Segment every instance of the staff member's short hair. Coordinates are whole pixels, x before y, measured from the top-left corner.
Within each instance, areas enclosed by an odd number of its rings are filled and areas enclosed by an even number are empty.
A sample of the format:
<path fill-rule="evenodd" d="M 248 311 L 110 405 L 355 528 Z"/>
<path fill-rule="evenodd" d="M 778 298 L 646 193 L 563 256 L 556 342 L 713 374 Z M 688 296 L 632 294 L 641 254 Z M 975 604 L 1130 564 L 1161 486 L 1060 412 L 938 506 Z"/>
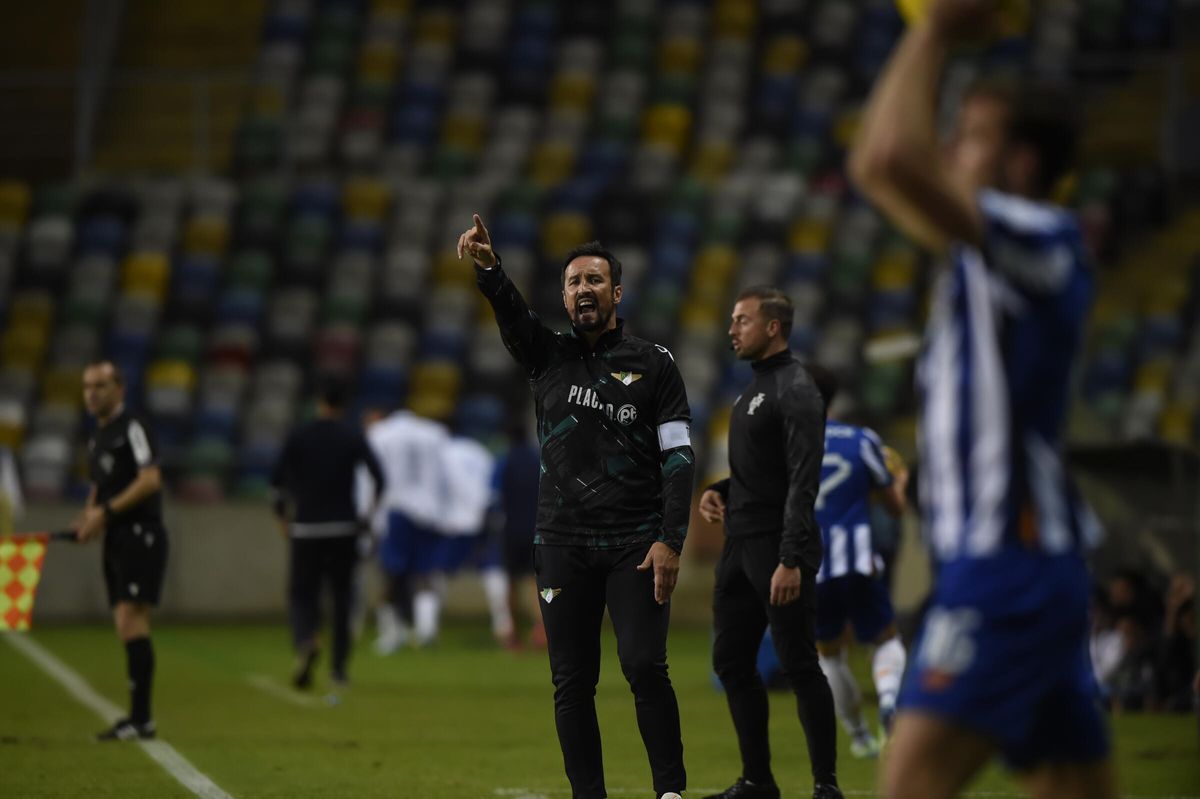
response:
<path fill-rule="evenodd" d="M 331 408 L 341 410 L 346 407 L 348 399 L 348 385 L 344 379 L 329 377 L 321 380 L 318 386 L 318 397 L 325 404 Z"/>
<path fill-rule="evenodd" d="M 109 366 L 112 370 L 114 382 L 119 386 L 125 386 L 125 380 L 123 372 L 116 363 L 109 359 L 99 359 L 90 362 L 85 365 L 85 371 L 91 369 L 105 366 Z"/>
<path fill-rule="evenodd" d="M 737 301 L 754 298 L 760 300 L 760 309 L 767 319 L 779 321 L 782 335 L 785 339 L 790 337 L 794 320 L 794 305 L 790 297 L 780 289 L 770 286 L 761 285 L 748 287 L 738 295 Z"/>

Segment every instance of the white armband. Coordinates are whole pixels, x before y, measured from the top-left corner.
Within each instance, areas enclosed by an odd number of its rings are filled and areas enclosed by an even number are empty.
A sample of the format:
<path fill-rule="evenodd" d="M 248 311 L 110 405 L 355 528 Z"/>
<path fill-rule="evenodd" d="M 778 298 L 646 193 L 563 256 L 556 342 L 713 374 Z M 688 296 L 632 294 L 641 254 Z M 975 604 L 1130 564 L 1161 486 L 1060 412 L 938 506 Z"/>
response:
<path fill-rule="evenodd" d="M 663 452 L 682 446 L 690 446 L 690 426 L 687 421 L 676 420 L 664 423 L 658 426 L 657 431 L 660 448 Z"/>

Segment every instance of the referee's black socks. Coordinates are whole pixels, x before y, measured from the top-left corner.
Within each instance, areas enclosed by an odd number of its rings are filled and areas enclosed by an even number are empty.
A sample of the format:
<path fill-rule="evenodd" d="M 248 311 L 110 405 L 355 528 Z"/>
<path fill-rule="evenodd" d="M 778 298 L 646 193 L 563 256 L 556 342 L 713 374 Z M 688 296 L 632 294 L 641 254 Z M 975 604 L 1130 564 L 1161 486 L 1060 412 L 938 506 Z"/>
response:
<path fill-rule="evenodd" d="M 130 682 L 131 699 L 130 712 L 130 721 L 136 724 L 144 724 L 151 720 L 151 691 L 155 661 L 152 643 L 150 637 L 140 637 L 125 642 L 127 658 L 127 671 Z"/>

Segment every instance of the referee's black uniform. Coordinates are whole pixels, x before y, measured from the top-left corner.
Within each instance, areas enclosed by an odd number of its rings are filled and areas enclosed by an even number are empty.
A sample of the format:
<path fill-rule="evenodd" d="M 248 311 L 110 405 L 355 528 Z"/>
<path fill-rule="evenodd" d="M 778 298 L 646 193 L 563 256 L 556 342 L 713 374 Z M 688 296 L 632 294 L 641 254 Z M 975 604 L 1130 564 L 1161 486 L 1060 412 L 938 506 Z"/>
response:
<path fill-rule="evenodd" d="M 94 489 L 94 505 L 104 509 L 103 571 L 109 606 L 115 608 L 123 602 L 146 607 L 157 607 L 160 598 L 168 553 L 168 537 L 164 522 L 161 491 L 156 491 L 120 513 L 113 509 L 111 502 L 137 480 L 142 469 L 157 465 L 156 447 L 149 428 L 136 413 L 122 409 L 113 419 L 97 427 L 88 442 L 89 470 Z M 151 704 L 155 657 L 150 635 L 137 635 L 124 641 L 130 689 L 130 714 L 98 737 L 105 739 L 147 738 L 155 735 Z"/>
<path fill-rule="evenodd" d="M 756 665 L 757 654 L 768 623 L 784 673 L 796 694 L 800 719 L 805 730 L 814 781 L 819 786 L 836 786 L 836 731 L 832 694 L 820 667 L 815 642 L 815 580 L 822 558 L 821 538 L 814 511 L 824 450 L 825 406 L 821 393 L 806 367 L 787 349 L 752 363 L 754 378 L 732 407 L 728 444 L 731 477 L 709 487 L 724 495 L 727 509 L 723 551 L 717 567 L 714 594 L 714 668 L 724 687 L 739 741 L 744 778 L 758 785 L 774 787 L 768 737 L 767 695 Z M 800 567 L 802 577 L 799 599 L 786 605 L 769 604 L 771 577 L 780 564 L 788 568 Z"/>
<path fill-rule="evenodd" d="M 359 512 L 356 506 L 355 479 L 359 464 L 368 468 L 375 486 L 377 500 L 385 487 L 382 468 L 362 433 L 340 420 L 342 401 L 340 390 L 330 390 L 321 398 L 319 417 L 295 429 L 287 439 L 272 476 L 272 485 L 281 495 L 275 511 L 287 519 L 290 544 L 289 600 L 293 642 L 299 661 L 293 680 L 298 688 L 308 688 L 318 650 L 317 633 L 320 623 L 320 593 L 323 580 L 329 583 L 333 601 L 333 638 L 331 672 L 334 682 L 343 685 L 347 681 L 346 664 L 350 649 L 354 575 L 358 554 Z"/>
<path fill-rule="evenodd" d="M 122 410 L 114 419 L 96 429 L 88 442 L 90 478 L 95 488 L 95 504 L 106 509 L 106 527 L 103 539 L 103 573 L 110 607 L 125 601 L 157 606 L 160 598 L 168 551 L 168 537 L 163 518 L 162 493 L 155 492 L 127 510 L 117 513 L 111 510 L 110 502 L 136 480 L 141 469 L 157 464 L 156 445 L 149 428 L 140 416 L 128 410 Z M 130 715 L 137 721 L 139 713 Z"/>
<path fill-rule="evenodd" d="M 535 398 L 542 467 L 535 541 L 535 569 L 555 691 L 556 724 L 566 769 L 576 799 L 595 799 L 606 796 L 594 695 L 600 669 L 600 627 L 606 606 L 616 634 L 621 667 L 634 695 L 638 722 L 658 794 L 682 791 L 686 782 L 677 701 L 666 669 L 669 604 L 655 601 L 653 573 L 637 570 L 653 544 L 662 541 L 677 553 L 682 549 L 690 514 L 694 459 L 688 433 L 690 417 L 684 386 L 672 356 L 665 348 L 624 333 L 620 320 L 590 347 L 579 330 L 561 334 L 542 325 L 498 263 L 490 269 L 476 267 L 479 287 L 494 309 L 506 348 L 527 372 Z"/>

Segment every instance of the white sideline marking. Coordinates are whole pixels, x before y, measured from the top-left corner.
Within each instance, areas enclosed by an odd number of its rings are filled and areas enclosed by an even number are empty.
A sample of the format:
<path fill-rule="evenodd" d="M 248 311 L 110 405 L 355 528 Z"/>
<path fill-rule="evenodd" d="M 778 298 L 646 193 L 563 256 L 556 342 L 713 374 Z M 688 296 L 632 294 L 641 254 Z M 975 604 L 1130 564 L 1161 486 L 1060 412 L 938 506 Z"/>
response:
<path fill-rule="evenodd" d="M 245 678 L 250 685 L 273 697 L 299 706 L 308 708 L 325 707 L 325 703 L 318 698 L 296 692 L 281 685 L 267 676 L 259 674 L 248 674 Z"/>
<path fill-rule="evenodd" d="M 124 715 L 120 708 L 98 693 L 81 677 L 50 652 L 25 634 L 9 632 L 3 636 L 8 643 L 32 661 L 48 676 L 52 678 L 79 702 L 90 709 L 106 723 L 111 724 Z M 164 740 L 138 740 L 138 745 L 180 784 L 202 799 L 233 799 Z"/>

